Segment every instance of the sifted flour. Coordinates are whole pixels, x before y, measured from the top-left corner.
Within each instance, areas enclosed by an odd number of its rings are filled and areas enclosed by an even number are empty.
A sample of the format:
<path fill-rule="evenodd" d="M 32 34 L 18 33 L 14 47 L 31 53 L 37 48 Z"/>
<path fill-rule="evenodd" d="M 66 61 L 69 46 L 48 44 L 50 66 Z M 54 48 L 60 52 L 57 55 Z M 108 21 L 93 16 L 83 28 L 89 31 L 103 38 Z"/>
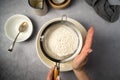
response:
<path fill-rule="evenodd" d="M 65 25 L 56 25 L 58 24 L 52 26 L 52 27 L 50 31 L 52 32 L 47 34 L 49 34 L 49 36 L 47 40 L 47 44 L 49 48 L 53 53 L 59 57 L 64 57 L 70 55 L 74 53 L 78 46 L 78 37 L 75 31 L 69 27 Z M 55 26 L 55 27 L 53 27 L 53 26 Z M 56 27 L 57 26 L 57 28 L 55 28 Z"/>

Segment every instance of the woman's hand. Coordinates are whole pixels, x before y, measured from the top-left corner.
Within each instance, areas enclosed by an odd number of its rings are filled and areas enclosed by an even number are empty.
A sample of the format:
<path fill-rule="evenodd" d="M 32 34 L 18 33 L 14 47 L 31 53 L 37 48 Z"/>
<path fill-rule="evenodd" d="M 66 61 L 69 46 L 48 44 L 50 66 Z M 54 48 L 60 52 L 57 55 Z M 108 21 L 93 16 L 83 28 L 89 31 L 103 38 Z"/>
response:
<path fill-rule="evenodd" d="M 54 71 L 54 67 L 52 67 L 48 73 L 47 76 L 46 80 L 53 80 Z M 56 79 L 56 80 L 60 80 L 60 79 L 59 75 Z"/>
<path fill-rule="evenodd" d="M 94 34 L 94 28 L 92 27 L 90 27 L 88 31 L 84 45 L 79 55 L 77 56 L 76 57 L 73 61 L 72 66 L 73 66 L 73 70 L 75 74 L 78 79 L 79 80 L 89 80 L 89 78 L 85 71 L 84 72 L 84 67 L 87 61 L 88 56 L 92 51 L 91 47 L 92 45 L 93 38 Z"/>
<path fill-rule="evenodd" d="M 76 57 L 73 61 L 73 64 L 72 65 L 74 70 L 79 70 L 83 69 L 83 68 L 87 61 L 87 58 L 90 52 L 91 54 L 92 50 L 91 48 L 93 39 L 94 32 L 94 28 L 92 27 L 90 27 L 87 34 L 86 38 L 85 43 L 79 55 L 77 56 Z"/>

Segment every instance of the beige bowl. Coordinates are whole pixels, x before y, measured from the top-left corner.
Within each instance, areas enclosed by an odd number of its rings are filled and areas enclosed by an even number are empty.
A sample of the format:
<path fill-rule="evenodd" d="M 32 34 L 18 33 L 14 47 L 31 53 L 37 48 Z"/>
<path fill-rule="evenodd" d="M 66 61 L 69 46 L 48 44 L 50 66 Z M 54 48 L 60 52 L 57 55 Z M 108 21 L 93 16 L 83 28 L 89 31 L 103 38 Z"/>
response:
<path fill-rule="evenodd" d="M 54 19 L 53 19 L 49 21 L 43 25 L 38 33 L 36 41 L 36 47 L 38 55 L 40 59 L 47 67 L 51 68 L 55 63 L 49 59 L 45 56 L 44 57 L 44 53 L 42 52 L 40 44 L 40 40 L 42 32 L 46 26 L 56 21 L 60 21 L 62 19 L 60 18 L 56 18 Z M 82 47 L 81 45 L 77 53 L 75 53 L 75 55 L 65 61 L 68 61 L 65 63 L 61 63 L 60 67 L 60 71 L 67 71 L 72 70 L 72 67 L 71 63 L 73 58 L 78 55 Z M 86 35 L 86 30 L 85 29 L 80 23 L 73 19 L 69 18 L 67 18 L 67 22 L 68 21 L 74 24 L 79 31 L 80 31 L 82 39 L 84 40 L 84 39 Z"/>

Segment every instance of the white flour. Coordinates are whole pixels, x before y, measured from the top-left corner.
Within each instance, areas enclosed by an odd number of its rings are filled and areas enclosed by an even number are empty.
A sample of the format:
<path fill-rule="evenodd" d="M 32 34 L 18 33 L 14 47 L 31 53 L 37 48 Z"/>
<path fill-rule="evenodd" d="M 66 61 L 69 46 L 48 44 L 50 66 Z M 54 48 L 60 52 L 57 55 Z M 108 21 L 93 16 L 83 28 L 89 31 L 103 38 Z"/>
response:
<path fill-rule="evenodd" d="M 58 27 L 55 29 L 51 29 L 51 33 L 49 35 L 48 41 L 47 39 L 49 49 L 58 56 L 61 57 L 63 57 L 73 54 L 76 49 L 77 49 L 78 45 L 78 37 L 76 33 L 70 28 L 67 26 L 63 25 L 59 25 L 55 24 L 57 25 L 53 25 Z M 55 28 L 54 26 L 53 28 Z"/>

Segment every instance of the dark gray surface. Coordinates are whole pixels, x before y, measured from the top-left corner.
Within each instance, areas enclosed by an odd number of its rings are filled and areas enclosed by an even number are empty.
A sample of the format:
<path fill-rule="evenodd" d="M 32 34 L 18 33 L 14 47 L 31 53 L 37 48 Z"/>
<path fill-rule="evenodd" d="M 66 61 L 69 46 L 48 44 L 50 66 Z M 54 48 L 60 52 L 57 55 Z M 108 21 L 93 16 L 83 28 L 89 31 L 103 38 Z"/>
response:
<path fill-rule="evenodd" d="M 37 33 L 41 26 L 47 21 L 54 18 L 59 17 L 65 14 L 74 19 L 78 20 L 82 24 L 84 25 L 87 30 L 91 24 L 95 27 L 95 35 L 94 39 L 93 52 L 89 57 L 88 63 L 87 66 L 87 71 L 89 74 L 91 78 L 91 80 L 120 80 L 120 36 L 120 17 L 117 22 L 113 23 L 109 23 L 104 20 L 98 16 L 92 8 L 83 0 L 72 0 L 72 2 L 68 9 L 61 10 L 57 10 L 50 8 L 48 14 L 44 16 L 40 16 L 34 15 L 33 11 L 32 10 L 29 6 L 27 2 L 27 0 L 0 0 L 0 80 L 45 80 L 45 78 L 49 69 L 42 63 L 36 53 L 35 42 Z M 15 14 L 23 14 L 27 16 L 32 20 L 34 27 L 34 31 L 32 35 L 28 40 L 24 42 L 18 43 L 15 46 L 14 52 L 12 54 L 8 53 L 8 51 L 7 50 L 11 43 L 11 41 L 5 36 L 4 27 L 5 21 L 11 16 Z M 72 71 L 68 72 L 61 73 L 62 80 L 76 80 L 76 78 L 73 72 Z"/>

